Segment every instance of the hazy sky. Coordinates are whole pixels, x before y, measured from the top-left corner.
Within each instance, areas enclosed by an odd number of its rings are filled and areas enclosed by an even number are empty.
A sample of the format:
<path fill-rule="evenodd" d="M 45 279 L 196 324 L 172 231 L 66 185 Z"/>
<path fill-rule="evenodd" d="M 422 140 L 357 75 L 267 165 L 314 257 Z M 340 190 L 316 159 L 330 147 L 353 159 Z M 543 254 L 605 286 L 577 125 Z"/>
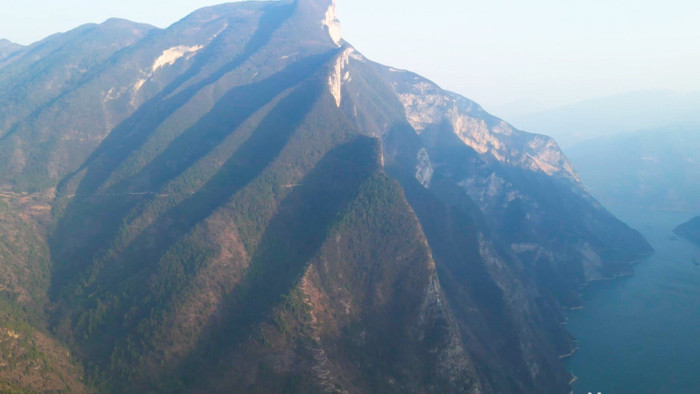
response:
<path fill-rule="evenodd" d="M 700 90 L 700 2 L 693 0 L 589 0 L 585 1 L 559 0 L 431 0 L 337 0 L 345 38 L 371 59 L 393 66 L 412 70 L 432 79 L 444 87 L 465 95 L 496 111 L 505 104 L 519 102 L 523 106 L 537 105 L 552 107 L 590 98 L 636 90 L 667 89 L 678 91 Z M 51 33 L 66 30 L 86 22 L 100 22 L 112 15 L 164 27 L 197 8 L 222 2 L 201 0 L 24 0 L 20 1 L 0 1 L 0 36 L 25 44 L 39 39 Z"/>

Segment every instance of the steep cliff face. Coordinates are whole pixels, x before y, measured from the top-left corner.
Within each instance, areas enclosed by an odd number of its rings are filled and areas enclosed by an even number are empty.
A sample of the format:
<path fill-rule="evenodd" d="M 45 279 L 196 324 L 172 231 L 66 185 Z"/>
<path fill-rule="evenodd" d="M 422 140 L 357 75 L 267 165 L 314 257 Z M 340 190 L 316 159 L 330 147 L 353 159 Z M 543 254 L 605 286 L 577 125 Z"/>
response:
<path fill-rule="evenodd" d="M 521 256 L 541 284 L 565 303 L 576 303 L 578 283 L 629 272 L 629 262 L 651 252 L 651 248 L 641 236 L 617 220 L 585 191 L 572 165 L 551 138 L 518 131 L 505 122 L 486 113 L 476 104 L 462 97 L 442 90 L 423 78 L 406 72 L 384 69 L 383 74 L 391 83 L 406 113 L 406 118 L 417 135 L 416 178 L 429 190 L 433 179 L 448 182 L 468 195 L 485 215 L 487 224 L 514 254 Z M 406 166 L 414 166 L 407 160 Z"/>
<path fill-rule="evenodd" d="M 416 75 L 374 64 L 342 40 L 333 0 L 302 0 L 275 2 L 243 2 L 201 9 L 164 31 L 117 20 L 50 38 L 5 66 L 0 101 L 15 98 L 24 80 L 38 93 L 36 102 L 17 101 L 13 111 L 0 110 L 5 126 L 0 144 L 0 179 L 9 186 L 7 197 L 15 202 L 22 191 L 40 191 L 51 203 L 48 240 L 50 274 L 37 288 L 47 306 L 51 333 L 66 343 L 83 364 L 88 382 L 102 392 L 151 391 L 176 392 L 238 391 L 247 392 L 566 392 L 571 378 L 558 358 L 571 350 L 572 340 L 561 325 L 563 307 L 578 305 L 577 290 L 590 279 L 626 272 L 634 260 L 650 250 L 643 238 L 610 215 L 584 191 L 572 166 L 551 139 L 518 131 L 466 99 L 443 90 Z M 39 52 L 45 47 L 84 48 L 104 29 L 117 29 L 88 59 L 79 60 L 85 50 Z M 57 73 L 70 73 L 76 61 L 86 68 L 66 80 L 24 72 L 38 64 Z"/>

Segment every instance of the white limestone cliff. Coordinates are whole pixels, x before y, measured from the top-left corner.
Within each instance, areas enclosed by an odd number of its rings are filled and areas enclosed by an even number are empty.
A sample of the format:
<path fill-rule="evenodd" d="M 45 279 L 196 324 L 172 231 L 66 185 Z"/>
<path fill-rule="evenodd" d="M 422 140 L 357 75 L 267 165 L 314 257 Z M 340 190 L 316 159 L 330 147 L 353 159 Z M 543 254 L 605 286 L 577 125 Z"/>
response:
<path fill-rule="evenodd" d="M 336 45 L 340 46 L 342 39 L 340 23 L 337 17 L 336 1 L 333 0 L 327 11 L 326 11 L 324 19 L 321 23 L 327 30 L 331 38 Z"/>

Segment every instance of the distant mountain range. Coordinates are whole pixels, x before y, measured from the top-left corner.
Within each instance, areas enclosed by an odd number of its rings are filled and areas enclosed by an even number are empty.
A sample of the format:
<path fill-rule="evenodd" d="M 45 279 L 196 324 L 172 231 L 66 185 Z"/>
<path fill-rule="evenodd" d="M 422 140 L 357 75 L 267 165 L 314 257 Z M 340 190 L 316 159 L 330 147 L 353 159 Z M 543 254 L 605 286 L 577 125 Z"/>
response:
<path fill-rule="evenodd" d="M 700 92 L 682 93 L 660 90 L 649 90 L 629 93 L 590 100 L 560 108 L 512 116 L 508 119 L 517 127 L 524 130 L 532 130 L 552 136 L 565 150 L 578 143 L 602 137 L 609 137 L 616 134 L 663 128 L 686 128 L 691 127 L 700 128 Z"/>
<path fill-rule="evenodd" d="M 0 39 L 0 62 L 12 54 L 18 51 L 22 46 L 9 41 L 5 39 Z"/>
<path fill-rule="evenodd" d="M 0 392 L 204 392 L 569 393 L 572 378 L 560 359 L 575 347 L 563 324 L 565 308 L 580 306 L 580 290 L 587 281 L 631 273 L 633 262 L 653 251 L 641 235 L 615 218 L 585 191 L 573 166 L 550 137 L 519 131 L 474 103 L 415 74 L 374 63 L 342 39 L 333 0 L 300 0 L 272 2 L 242 2 L 201 9 L 165 30 L 116 19 L 53 36 L 0 57 Z"/>
<path fill-rule="evenodd" d="M 609 206 L 632 206 L 644 209 L 675 210 L 696 212 L 700 210 L 700 166 L 698 152 L 700 152 L 700 128 L 669 128 L 621 134 L 606 138 L 599 138 L 572 146 L 568 150 L 569 155 L 592 194 Z"/>

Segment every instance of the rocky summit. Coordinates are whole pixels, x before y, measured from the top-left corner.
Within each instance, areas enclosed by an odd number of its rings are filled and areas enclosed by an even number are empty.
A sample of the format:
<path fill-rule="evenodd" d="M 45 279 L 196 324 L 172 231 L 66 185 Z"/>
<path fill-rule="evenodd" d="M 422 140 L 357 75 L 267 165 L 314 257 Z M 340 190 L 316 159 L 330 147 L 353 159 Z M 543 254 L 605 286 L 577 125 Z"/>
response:
<path fill-rule="evenodd" d="M 0 45 L 0 392 L 134 392 L 543 393 L 569 392 L 572 378 L 560 359 L 575 347 L 563 324 L 565 309 L 580 306 L 579 290 L 587 281 L 629 273 L 635 260 L 653 251 L 642 236 L 615 218 L 585 191 L 574 168 L 550 137 L 522 132 L 485 112 L 480 106 L 413 73 L 373 63 L 343 39 L 332 0 L 299 0 L 271 2 L 241 2 L 200 9 L 165 30 L 116 19 L 97 25 L 86 25 L 25 47 Z"/>

